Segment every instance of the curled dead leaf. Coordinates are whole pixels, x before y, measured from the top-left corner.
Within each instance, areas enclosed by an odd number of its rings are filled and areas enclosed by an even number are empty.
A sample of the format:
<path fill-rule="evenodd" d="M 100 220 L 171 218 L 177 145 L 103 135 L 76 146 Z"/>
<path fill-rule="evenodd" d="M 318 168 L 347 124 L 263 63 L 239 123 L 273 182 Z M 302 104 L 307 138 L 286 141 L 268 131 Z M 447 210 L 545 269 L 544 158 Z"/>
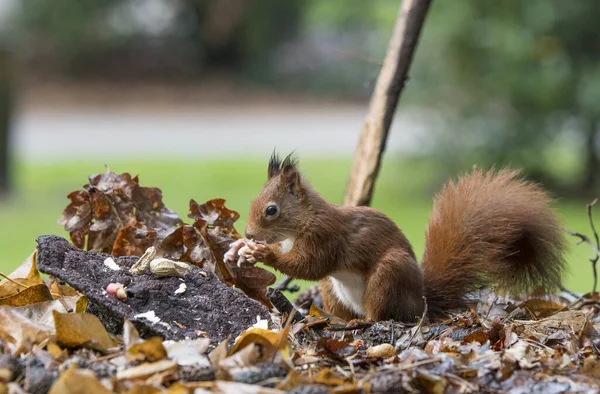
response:
<path fill-rule="evenodd" d="M 159 337 L 154 337 L 140 343 L 135 344 L 128 349 L 128 354 L 135 356 L 142 356 L 140 357 L 135 357 L 135 359 L 141 359 L 146 360 L 151 362 L 159 360 L 167 357 L 167 353 L 162 343 L 162 339 Z"/>
<path fill-rule="evenodd" d="M 100 321 L 96 316 L 85 313 L 61 313 L 53 311 L 54 322 L 56 333 L 56 341 L 58 345 L 62 347 L 73 348 L 85 347 L 103 352 L 106 352 L 116 345 Z"/>
<path fill-rule="evenodd" d="M 111 392 L 100 383 L 92 371 L 83 369 L 79 369 L 72 367 L 61 374 L 58 380 L 54 383 L 49 392 L 49 394 L 77 394 L 81 393 L 98 394 L 110 394 Z"/>

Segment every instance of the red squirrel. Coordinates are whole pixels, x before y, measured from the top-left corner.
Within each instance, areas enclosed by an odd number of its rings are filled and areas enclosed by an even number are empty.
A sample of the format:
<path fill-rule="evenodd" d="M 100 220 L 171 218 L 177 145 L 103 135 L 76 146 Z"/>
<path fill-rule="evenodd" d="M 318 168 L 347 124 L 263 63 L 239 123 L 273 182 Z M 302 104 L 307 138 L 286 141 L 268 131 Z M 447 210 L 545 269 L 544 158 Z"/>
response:
<path fill-rule="evenodd" d="M 299 172 L 297 162 L 291 155 L 281 161 L 274 152 L 268 166 L 268 179 L 259 195 L 252 203 L 246 229 L 246 238 L 256 242 L 238 241 L 232 249 L 250 263 L 261 262 L 295 278 L 309 280 L 319 280 L 326 311 L 345 319 L 394 320 L 414 323 L 423 313 L 426 299 L 429 318 L 443 318 L 450 312 L 466 308 L 472 300 L 466 295 L 483 287 L 495 286 L 501 291 L 524 292 L 535 290 L 551 291 L 559 288 L 565 265 L 563 255 L 566 245 L 561 225 L 550 207 L 551 199 L 538 185 L 518 178 L 520 172 L 506 169 L 484 172 L 478 169 L 446 184 L 436 197 L 426 235 L 425 253 L 420 267 L 408 240 L 394 222 L 378 210 L 364 206 L 344 207 L 329 203 L 316 192 Z"/>

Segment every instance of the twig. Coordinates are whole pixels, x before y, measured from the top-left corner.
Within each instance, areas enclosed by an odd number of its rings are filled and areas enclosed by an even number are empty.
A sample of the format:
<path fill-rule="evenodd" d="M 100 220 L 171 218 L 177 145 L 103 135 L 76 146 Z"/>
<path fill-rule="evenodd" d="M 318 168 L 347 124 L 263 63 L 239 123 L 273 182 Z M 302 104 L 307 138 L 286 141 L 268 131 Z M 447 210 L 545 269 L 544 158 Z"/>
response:
<path fill-rule="evenodd" d="M 280 282 L 276 284 L 273 288 L 280 291 L 289 291 L 291 294 L 300 290 L 300 286 L 296 285 L 290 286 L 291 281 L 295 279 L 289 276 L 287 274 Z"/>
<path fill-rule="evenodd" d="M 21 286 L 25 288 L 29 288 L 30 286 L 25 285 L 16 281 L 12 279 L 6 275 L 0 272 L 0 277 L 2 277 L 10 282 L 11 282 L 17 285 Z"/>
<path fill-rule="evenodd" d="M 373 322 L 359 322 L 355 324 L 347 326 L 339 325 L 331 325 L 325 329 L 328 331 L 350 331 L 369 328 L 375 323 Z"/>
<path fill-rule="evenodd" d="M 593 206 L 597 203 L 597 198 L 587 205 L 587 211 L 590 224 L 596 243 L 596 250 L 600 249 L 600 240 L 593 221 L 592 212 Z M 597 285 L 597 263 L 600 257 L 600 255 L 596 253 L 596 257 L 590 259 L 592 266 L 594 278 L 593 287 L 593 293 L 597 292 L 596 291 Z"/>
<path fill-rule="evenodd" d="M 424 308 L 423 313 L 420 320 L 415 329 L 415 330 L 408 343 L 408 347 L 410 347 L 413 341 L 417 334 L 420 330 L 423 322 L 426 317 L 428 310 L 428 306 L 427 301 L 425 296 L 423 296 L 424 306 Z"/>
<path fill-rule="evenodd" d="M 379 170 L 382 156 L 385 149 L 387 138 L 400 96 L 403 89 L 425 17 L 429 8 L 431 0 L 404 0 L 400 8 L 393 33 L 388 46 L 387 52 L 374 89 L 355 155 L 351 174 L 344 198 L 344 206 L 369 205 L 372 197 L 374 186 Z"/>
<path fill-rule="evenodd" d="M 591 258 L 593 273 L 594 279 L 593 292 L 595 292 L 597 283 L 597 268 L 596 263 L 600 257 L 600 248 L 593 243 L 589 238 L 589 237 L 583 234 L 565 229 L 568 234 L 579 238 L 580 240 L 577 244 L 585 243 L 589 245 L 595 254 L 595 258 Z"/>

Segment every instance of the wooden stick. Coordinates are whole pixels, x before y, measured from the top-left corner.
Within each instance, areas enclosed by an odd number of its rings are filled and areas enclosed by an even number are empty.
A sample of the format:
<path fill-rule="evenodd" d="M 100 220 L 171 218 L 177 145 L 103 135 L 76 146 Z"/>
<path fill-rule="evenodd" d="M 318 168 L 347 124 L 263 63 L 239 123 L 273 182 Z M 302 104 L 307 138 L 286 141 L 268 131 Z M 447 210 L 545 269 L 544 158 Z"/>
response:
<path fill-rule="evenodd" d="M 399 99 L 400 94 L 404 86 L 423 23 L 432 0 L 404 0 L 398 14 L 393 34 L 388 47 L 386 56 L 374 89 L 355 155 L 351 174 L 344 199 L 344 206 L 370 205 L 375 181 L 379 171 L 381 158 L 386 144 L 388 134 Z"/>

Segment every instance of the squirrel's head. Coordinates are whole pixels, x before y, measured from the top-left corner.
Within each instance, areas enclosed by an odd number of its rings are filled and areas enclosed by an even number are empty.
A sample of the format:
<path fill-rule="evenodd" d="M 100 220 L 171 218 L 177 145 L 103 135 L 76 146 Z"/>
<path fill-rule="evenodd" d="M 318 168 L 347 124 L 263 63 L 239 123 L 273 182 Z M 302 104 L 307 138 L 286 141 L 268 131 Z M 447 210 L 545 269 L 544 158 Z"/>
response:
<path fill-rule="evenodd" d="M 298 168 L 297 160 L 290 153 L 282 162 L 274 151 L 270 159 L 268 167 L 268 179 L 259 195 L 252 203 L 246 229 L 246 238 L 269 243 L 279 242 L 287 238 L 297 238 L 298 232 L 302 225 L 302 218 L 307 216 L 307 207 L 309 186 L 302 181 Z"/>

